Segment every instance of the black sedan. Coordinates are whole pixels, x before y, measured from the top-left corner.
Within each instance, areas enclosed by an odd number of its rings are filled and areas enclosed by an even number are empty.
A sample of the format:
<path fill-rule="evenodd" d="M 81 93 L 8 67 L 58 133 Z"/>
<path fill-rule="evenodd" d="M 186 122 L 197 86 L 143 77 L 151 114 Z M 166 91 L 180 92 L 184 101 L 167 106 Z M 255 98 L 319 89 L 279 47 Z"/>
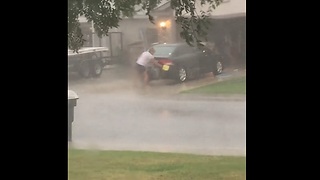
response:
<path fill-rule="evenodd" d="M 178 43 L 176 44 L 159 44 L 152 46 L 155 50 L 154 57 L 160 64 L 169 66 L 169 69 L 167 71 L 156 68 L 152 68 L 150 73 L 152 80 L 157 79 L 173 79 L 179 82 L 184 82 L 191 79 L 198 78 L 203 74 L 211 72 L 216 75 L 222 73 L 223 69 L 223 57 L 216 53 L 215 53 L 206 46 L 194 47 L 188 45 L 184 43 Z"/>

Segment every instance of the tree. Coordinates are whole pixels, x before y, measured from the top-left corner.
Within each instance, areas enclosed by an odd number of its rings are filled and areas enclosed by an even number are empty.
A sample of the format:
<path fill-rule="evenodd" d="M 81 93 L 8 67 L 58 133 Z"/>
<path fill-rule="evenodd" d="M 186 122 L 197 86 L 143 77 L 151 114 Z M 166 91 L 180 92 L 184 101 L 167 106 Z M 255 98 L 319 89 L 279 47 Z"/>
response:
<path fill-rule="evenodd" d="M 79 16 L 84 16 L 89 22 L 93 22 L 95 32 L 97 32 L 98 37 L 107 36 L 109 29 L 118 27 L 121 20 L 125 17 L 130 17 L 134 15 L 135 11 L 135 6 L 137 5 L 141 6 L 143 10 L 146 10 L 146 15 L 148 15 L 150 22 L 154 24 L 154 19 L 150 12 L 162 1 L 168 1 L 166 0 L 68 0 L 68 48 L 76 51 L 84 45 L 84 41 L 80 26 Z M 208 29 L 208 17 L 209 13 L 219 5 L 224 0 L 170 0 L 171 9 L 175 10 L 175 21 L 183 28 L 179 35 L 190 45 L 194 45 L 194 43 L 198 43 L 204 40 Z M 196 3 L 200 4 L 201 6 L 207 3 L 209 4 L 209 9 L 205 11 L 199 11 L 200 15 L 196 12 Z"/>

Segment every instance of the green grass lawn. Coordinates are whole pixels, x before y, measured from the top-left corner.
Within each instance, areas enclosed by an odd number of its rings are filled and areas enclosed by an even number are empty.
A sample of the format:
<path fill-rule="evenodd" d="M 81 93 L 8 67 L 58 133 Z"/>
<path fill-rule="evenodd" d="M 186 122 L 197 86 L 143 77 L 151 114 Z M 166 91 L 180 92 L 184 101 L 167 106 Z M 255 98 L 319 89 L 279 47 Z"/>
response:
<path fill-rule="evenodd" d="M 168 153 L 146 152 L 124 151 L 109 151 L 87 150 L 81 150 L 69 149 L 69 165 L 68 172 L 69 180 L 186 180 L 190 179 L 197 180 L 245 180 L 246 175 L 245 166 L 245 157 L 219 156 L 195 155 L 190 154 Z"/>
<path fill-rule="evenodd" d="M 208 85 L 192 89 L 184 91 L 183 91 L 180 93 L 187 94 L 185 93 L 194 94 L 210 94 L 214 95 L 215 94 L 219 95 L 224 94 L 226 95 L 235 94 L 245 95 L 246 93 L 246 78 L 245 76 L 243 77 L 233 78 L 231 79 L 218 82 Z"/>

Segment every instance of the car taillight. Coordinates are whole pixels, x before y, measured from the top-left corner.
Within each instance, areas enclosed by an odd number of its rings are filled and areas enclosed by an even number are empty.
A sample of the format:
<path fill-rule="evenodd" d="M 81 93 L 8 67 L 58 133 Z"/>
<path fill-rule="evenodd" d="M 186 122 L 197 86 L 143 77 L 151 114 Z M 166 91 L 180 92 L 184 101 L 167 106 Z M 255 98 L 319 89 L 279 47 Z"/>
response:
<path fill-rule="evenodd" d="M 173 65 L 173 64 L 172 60 L 168 59 L 162 59 L 158 60 L 159 63 L 163 65 Z"/>

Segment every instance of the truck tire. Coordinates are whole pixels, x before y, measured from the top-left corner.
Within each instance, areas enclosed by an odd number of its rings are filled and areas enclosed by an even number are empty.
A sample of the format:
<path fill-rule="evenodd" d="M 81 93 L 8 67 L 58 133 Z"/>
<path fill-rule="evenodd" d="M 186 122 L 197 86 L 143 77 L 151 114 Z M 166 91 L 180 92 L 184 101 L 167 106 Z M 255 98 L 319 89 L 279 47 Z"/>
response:
<path fill-rule="evenodd" d="M 83 61 L 79 64 L 78 71 L 79 75 L 84 78 L 89 78 L 91 74 L 90 70 L 91 71 L 90 65 L 88 61 Z"/>
<path fill-rule="evenodd" d="M 92 64 L 91 69 L 91 73 L 93 77 L 100 77 L 103 71 L 103 69 L 102 62 L 98 61 L 93 61 Z"/>

